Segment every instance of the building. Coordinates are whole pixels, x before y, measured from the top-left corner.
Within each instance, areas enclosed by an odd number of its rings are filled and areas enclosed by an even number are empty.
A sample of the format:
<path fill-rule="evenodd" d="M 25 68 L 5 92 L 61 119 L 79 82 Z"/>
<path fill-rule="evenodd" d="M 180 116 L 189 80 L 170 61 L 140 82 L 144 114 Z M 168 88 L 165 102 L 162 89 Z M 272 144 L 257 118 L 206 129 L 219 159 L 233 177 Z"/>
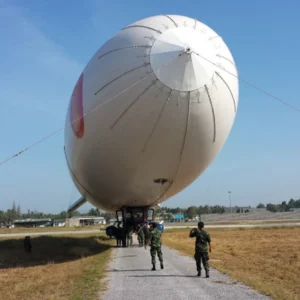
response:
<path fill-rule="evenodd" d="M 25 219 L 21 220 L 15 220 L 11 223 L 13 224 L 12 227 L 49 227 L 53 225 L 52 219 Z"/>
<path fill-rule="evenodd" d="M 174 215 L 172 220 L 170 221 L 173 222 L 184 222 L 184 215 L 180 214 L 176 214 L 178 215 Z"/>
<path fill-rule="evenodd" d="M 290 208 L 290 210 L 288 211 L 293 212 L 300 212 L 300 208 Z"/>
<path fill-rule="evenodd" d="M 106 224 L 106 221 L 104 217 L 93 216 L 89 216 L 85 217 L 83 216 L 79 216 L 81 217 L 74 217 L 67 219 L 66 220 L 66 226 L 73 227 L 86 226 L 90 226 L 102 224 Z"/>
<path fill-rule="evenodd" d="M 54 219 L 53 222 L 53 227 L 64 227 L 66 223 L 66 220 L 64 219 Z"/>

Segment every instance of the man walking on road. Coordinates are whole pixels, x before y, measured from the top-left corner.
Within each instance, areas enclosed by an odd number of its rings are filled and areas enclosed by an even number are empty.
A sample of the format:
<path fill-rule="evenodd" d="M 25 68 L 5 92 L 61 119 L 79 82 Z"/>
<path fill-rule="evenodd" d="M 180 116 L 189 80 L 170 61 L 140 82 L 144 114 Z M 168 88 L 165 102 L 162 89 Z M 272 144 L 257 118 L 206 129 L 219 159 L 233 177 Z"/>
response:
<path fill-rule="evenodd" d="M 211 239 L 209 233 L 203 230 L 204 226 L 204 222 L 199 222 L 198 225 L 198 229 L 195 228 L 190 231 L 190 235 L 189 235 L 191 238 L 196 237 L 195 248 L 195 253 L 194 257 L 196 261 L 197 270 L 198 272 L 197 276 L 201 276 L 201 260 L 206 273 L 206 278 L 209 278 L 209 265 L 208 260 L 209 262 L 208 248 L 210 253 L 211 251 Z"/>
<path fill-rule="evenodd" d="M 160 263 L 161 269 L 164 269 L 163 260 L 163 255 L 161 249 L 161 233 L 157 228 L 156 229 L 157 223 L 154 222 L 150 224 L 151 227 L 149 235 L 149 240 L 148 238 L 147 244 L 150 244 L 150 252 L 153 266 L 152 271 L 155 271 L 156 269 L 155 264 L 156 266 L 156 253 L 157 253 Z"/>

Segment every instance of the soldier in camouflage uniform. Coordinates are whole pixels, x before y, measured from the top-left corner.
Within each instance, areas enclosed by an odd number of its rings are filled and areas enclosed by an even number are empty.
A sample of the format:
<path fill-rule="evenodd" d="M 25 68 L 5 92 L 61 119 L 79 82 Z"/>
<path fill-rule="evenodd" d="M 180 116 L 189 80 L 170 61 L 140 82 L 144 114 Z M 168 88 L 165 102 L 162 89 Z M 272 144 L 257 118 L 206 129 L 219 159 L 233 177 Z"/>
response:
<path fill-rule="evenodd" d="M 133 245 L 133 238 L 132 236 L 134 232 L 133 226 L 130 224 L 128 225 L 127 226 L 127 235 L 128 247 L 132 247 Z"/>
<path fill-rule="evenodd" d="M 209 276 L 209 265 L 208 260 L 209 262 L 208 248 L 210 253 L 211 251 L 211 239 L 209 233 L 203 230 L 204 226 L 204 222 L 199 222 L 198 224 L 198 228 L 199 230 L 195 229 L 195 228 L 190 231 L 190 235 L 189 235 L 191 238 L 196 237 L 195 248 L 195 253 L 194 257 L 196 261 L 197 270 L 198 272 L 197 276 L 201 276 L 201 260 L 206 273 L 206 278 L 210 277 Z"/>
<path fill-rule="evenodd" d="M 163 260 L 163 255 L 161 249 L 161 233 L 156 227 L 157 224 L 154 222 L 150 224 L 151 226 L 149 233 L 149 237 L 147 245 L 148 244 L 150 244 L 150 251 L 152 262 L 153 267 L 152 270 L 155 271 L 156 269 L 155 265 L 156 263 L 156 253 L 157 253 L 160 263 L 161 269 L 164 269 Z"/>
<path fill-rule="evenodd" d="M 133 245 L 133 238 L 132 236 L 133 234 L 136 230 L 135 220 L 133 216 L 132 216 L 128 219 L 127 220 L 127 229 L 126 227 L 127 231 L 126 229 L 127 235 L 126 233 L 128 243 L 128 247 L 132 247 Z"/>
<path fill-rule="evenodd" d="M 136 232 L 138 236 L 139 246 L 142 247 L 144 246 L 145 240 L 144 230 L 142 224 L 138 224 L 137 232 Z"/>
<path fill-rule="evenodd" d="M 148 239 L 149 241 L 149 229 L 147 225 L 147 223 L 143 223 L 142 227 L 143 229 L 145 240 L 145 247 L 147 244 Z"/>

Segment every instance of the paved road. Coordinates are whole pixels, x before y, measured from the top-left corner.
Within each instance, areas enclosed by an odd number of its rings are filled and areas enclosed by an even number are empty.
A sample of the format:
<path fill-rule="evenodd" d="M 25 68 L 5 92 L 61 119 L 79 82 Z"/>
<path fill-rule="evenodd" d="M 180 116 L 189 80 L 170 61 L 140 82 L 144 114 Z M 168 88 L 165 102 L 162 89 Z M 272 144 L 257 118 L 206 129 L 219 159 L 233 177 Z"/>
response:
<path fill-rule="evenodd" d="M 57 231 L 53 231 L 43 232 L 11 233 L 0 234 L 0 238 L 3 237 L 18 237 L 30 235 L 31 236 L 51 235 L 78 234 L 82 234 L 99 233 L 100 231 L 99 229 L 85 230 L 73 230 L 69 229 L 71 230 Z M 222 225 L 207 225 L 204 227 L 209 228 L 235 228 L 246 227 L 250 228 L 257 227 L 261 227 L 294 226 L 300 226 L 300 223 L 274 223 L 270 224 L 244 224 Z M 165 229 L 180 228 L 191 228 L 196 227 L 196 223 L 192 225 L 180 226 L 165 226 Z"/>
<path fill-rule="evenodd" d="M 102 294 L 103 300 L 127 300 L 136 299 L 151 300 L 155 299 L 190 300 L 217 300 L 221 299 L 240 300 L 266 300 L 271 298 L 262 295 L 257 292 L 238 282 L 235 282 L 227 276 L 213 269 L 210 272 L 210 278 L 205 278 L 203 273 L 201 278 L 195 276 L 196 272 L 195 262 L 191 257 L 183 256 L 172 250 L 163 246 L 164 262 L 165 266 L 164 270 L 160 270 L 159 263 L 157 271 L 151 271 L 151 260 L 149 250 L 142 248 L 134 247 L 136 248 L 115 248 L 113 254 L 108 271 L 108 290 Z"/>

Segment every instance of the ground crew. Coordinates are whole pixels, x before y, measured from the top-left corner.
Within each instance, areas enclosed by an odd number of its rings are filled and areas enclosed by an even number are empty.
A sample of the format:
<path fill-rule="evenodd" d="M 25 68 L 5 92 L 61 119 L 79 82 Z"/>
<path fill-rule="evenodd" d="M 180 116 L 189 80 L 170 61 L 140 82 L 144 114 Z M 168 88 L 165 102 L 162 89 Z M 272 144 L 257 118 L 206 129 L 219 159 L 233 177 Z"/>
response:
<path fill-rule="evenodd" d="M 123 231 L 122 224 L 119 220 L 118 223 L 116 230 L 116 237 L 115 235 L 117 242 L 117 247 L 121 247 L 122 245 L 122 233 Z"/>
<path fill-rule="evenodd" d="M 142 224 L 138 224 L 137 232 L 136 232 L 138 236 L 139 246 L 139 247 L 143 247 L 145 242 L 145 238 L 144 231 Z"/>
<path fill-rule="evenodd" d="M 189 235 L 191 238 L 196 237 L 195 246 L 195 253 L 194 257 L 196 261 L 197 270 L 198 272 L 197 276 L 201 276 L 201 260 L 206 273 L 206 278 L 210 277 L 209 276 L 209 265 L 208 260 L 209 262 L 208 248 L 210 253 L 211 251 L 211 239 L 209 233 L 203 230 L 204 226 L 204 222 L 199 222 L 198 225 L 198 229 L 195 228 L 190 231 L 190 235 Z"/>
<path fill-rule="evenodd" d="M 161 249 L 161 244 L 162 246 L 161 239 L 161 232 L 156 228 L 157 224 L 157 223 L 154 222 L 150 224 L 149 240 L 148 238 L 147 244 L 150 245 L 150 251 L 152 263 L 153 266 L 152 271 L 155 271 L 156 269 L 155 264 L 156 266 L 156 253 L 158 257 L 160 262 L 161 269 L 164 269 L 163 260 L 163 255 Z"/>
<path fill-rule="evenodd" d="M 149 239 L 149 230 L 148 226 L 146 222 L 144 222 L 142 226 L 143 226 L 143 230 L 145 239 L 145 246 L 146 248 L 147 242 Z"/>
<path fill-rule="evenodd" d="M 133 238 L 132 236 L 135 231 L 136 227 L 135 225 L 135 221 L 133 217 L 131 216 L 127 221 L 126 231 L 127 235 L 126 233 L 128 243 L 127 244 L 128 247 L 132 247 L 133 245 Z"/>

